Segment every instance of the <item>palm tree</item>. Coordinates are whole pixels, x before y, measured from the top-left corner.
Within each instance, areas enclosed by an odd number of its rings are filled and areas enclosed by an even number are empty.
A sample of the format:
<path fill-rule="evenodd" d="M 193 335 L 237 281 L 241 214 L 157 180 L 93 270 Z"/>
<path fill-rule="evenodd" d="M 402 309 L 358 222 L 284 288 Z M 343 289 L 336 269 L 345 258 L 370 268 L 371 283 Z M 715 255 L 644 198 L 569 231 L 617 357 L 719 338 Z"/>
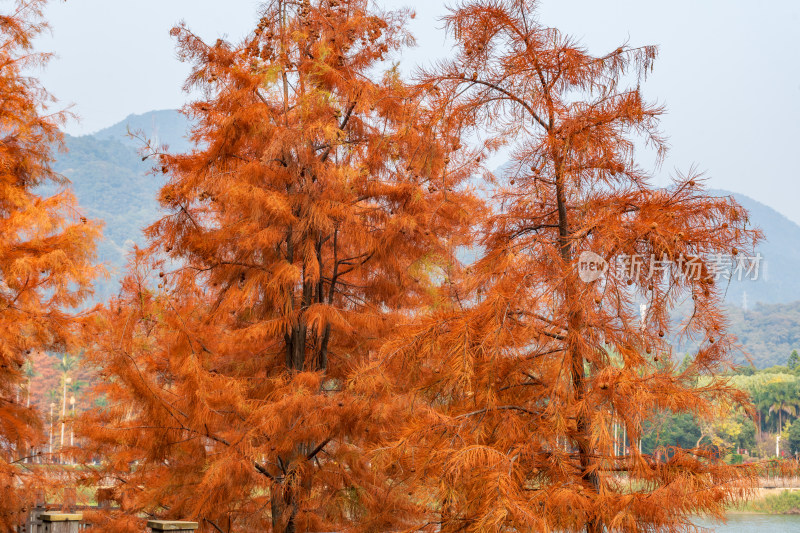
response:
<path fill-rule="evenodd" d="M 783 430 L 782 414 L 785 413 L 794 417 L 798 416 L 797 415 L 797 406 L 786 402 L 782 400 L 777 403 L 772 405 L 769 410 L 770 413 L 777 412 L 778 414 L 778 426 L 775 431 L 779 433 Z"/>
<path fill-rule="evenodd" d="M 75 367 L 77 363 L 77 358 L 65 353 L 62 357 L 61 361 L 57 364 L 57 368 L 61 373 L 62 390 L 63 390 L 62 398 L 60 438 L 60 449 L 62 449 L 64 445 L 65 421 L 66 416 L 67 394 L 67 388 L 73 380 L 69 375 L 69 374 Z"/>
<path fill-rule="evenodd" d="M 777 421 L 776 432 L 779 433 L 783 430 L 783 415 L 797 417 L 800 400 L 798 397 L 798 386 L 796 382 L 792 381 L 773 383 L 768 386 L 767 393 L 768 414 L 773 415 L 777 414 Z"/>
<path fill-rule="evenodd" d="M 29 408 L 30 406 L 30 387 L 32 378 L 37 375 L 33 363 L 31 359 L 27 359 L 23 366 L 23 373 L 26 377 L 26 407 Z"/>
<path fill-rule="evenodd" d="M 49 390 L 46 395 L 47 400 L 51 403 L 56 403 L 58 400 L 60 395 L 58 390 L 54 388 L 54 389 Z"/>
<path fill-rule="evenodd" d="M 53 411 L 56 405 L 59 395 L 59 391 L 56 389 L 52 389 L 48 391 L 46 396 L 50 403 L 50 416 L 49 414 L 50 424 L 49 449 L 50 460 L 52 460 L 53 446 L 53 434 L 54 418 Z"/>
<path fill-rule="evenodd" d="M 71 417 L 70 425 L 70 448 L 74 447 L 74 422 L 76 411 L 76 400 L 84 384 L 84 383 L 76 380 L 68 386 L 68 390 L 70 394 L 70 419 Z"/>
<path fill-rule="evenodd" d="M 69 384 L 67 391 L 74 396 L 78 396 L 82 389 L 85 384 L 83 381 L 76 380 Z"/>
<path fill-rule="evenodd" d="M 760 440 L 763 432 L 763 425 L 765 418 L 764 413 L 770 408 L 770 400 L 767 387 L 760 386 L 751 391 L 751 399 L 756 409 L 756 417 L 757 415 L 756 426 L 758 439 Z"/>

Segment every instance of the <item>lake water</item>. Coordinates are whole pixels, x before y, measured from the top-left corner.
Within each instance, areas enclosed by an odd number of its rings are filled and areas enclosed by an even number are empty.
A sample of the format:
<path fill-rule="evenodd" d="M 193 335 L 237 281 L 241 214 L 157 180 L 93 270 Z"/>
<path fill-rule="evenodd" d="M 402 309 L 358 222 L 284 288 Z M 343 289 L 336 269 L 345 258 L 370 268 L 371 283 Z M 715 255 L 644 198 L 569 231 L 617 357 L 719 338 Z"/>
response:
<path fill-rule="evenodd" d="M 695 522 L 697 525 L 708 528 L 716 533 L 751 533 L 756 532 L 779 533 L 800 533 L 800 516 L 796 515 L 729 515 L 727 523 L 721 523 L 700 519 Z"/>

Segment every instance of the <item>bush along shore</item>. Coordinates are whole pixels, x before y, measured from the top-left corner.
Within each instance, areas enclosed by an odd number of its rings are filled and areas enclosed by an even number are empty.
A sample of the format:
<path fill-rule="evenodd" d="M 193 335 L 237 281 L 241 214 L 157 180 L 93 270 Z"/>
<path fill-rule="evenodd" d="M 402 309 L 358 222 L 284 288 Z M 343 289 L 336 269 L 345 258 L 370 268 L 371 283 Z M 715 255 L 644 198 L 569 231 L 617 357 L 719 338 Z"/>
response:
<path fill-rule="evenodd" d="M 766 489 L 761 491 L 758 497 L 732 509 L 731 512 L 736 513 L 752 513 L 778 515 L 800 515 L 800 489 Z"/>

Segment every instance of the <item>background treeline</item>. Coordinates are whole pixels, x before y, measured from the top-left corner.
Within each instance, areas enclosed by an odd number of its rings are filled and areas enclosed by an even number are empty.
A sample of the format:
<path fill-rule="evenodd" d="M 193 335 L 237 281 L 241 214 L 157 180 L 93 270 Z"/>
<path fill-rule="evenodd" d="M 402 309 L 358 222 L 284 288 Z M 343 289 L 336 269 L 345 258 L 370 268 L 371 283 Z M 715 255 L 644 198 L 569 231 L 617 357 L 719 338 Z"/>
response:
<path fill-rule="evenodd" d="M 657 452 L 659 448 L 666 450 L 672 446 L 690 448 L 702 443 L 711 444 L 729 454 L 729 459 L 735 461 L 776 456 L 776 443 L 782 456 L 800 454 L 800 366 L 800 357 L 795 349 L 784 365 L 778 365 L 759 370 L 749 366 L 744 366 L 728 374 L 731 384 L 749 393 L 752 400 L 752 410 L 718 405 L 720 415 L 713 424 L 699 423 L 691 414 L 662 412 L 655 423 L 647 423 L 641 449 L 647 453 Z"/>

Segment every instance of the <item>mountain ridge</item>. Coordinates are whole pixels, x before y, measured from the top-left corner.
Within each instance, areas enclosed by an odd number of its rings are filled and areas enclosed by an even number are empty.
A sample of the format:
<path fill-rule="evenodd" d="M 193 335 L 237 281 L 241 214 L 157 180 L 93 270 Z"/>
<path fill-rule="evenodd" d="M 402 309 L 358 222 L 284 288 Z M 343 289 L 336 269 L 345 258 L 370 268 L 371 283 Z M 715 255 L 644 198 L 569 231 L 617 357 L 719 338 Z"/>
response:
<path fill-rule="evenodd" d="M 157 220 L 161 213 L 156 199 L 164 178 L 160 173 L 150 174 L 151 162 L 143 160 L 138 153 L 142 141 L 129 137 L 128 131 L 141 131 L 146 138 L 157 138 L 160 143 L 169 145 L 171 153 L 192 149 L 187 134 L 190 122 L 176 110 L 160 110 L 147 113 L 129 115 L 126 119 L 92 134 L 78 137 L 65 136 L 67 153 L 57 155 L 55 169 L 69 178 L 80 204 L 89 217 L 106 221 L 104 236 L 98 247 L 100 260 L 106 263 L 112 272 L 111 279 L 98 281 L 95 301 L 102 301 L 118 292 L 120 279 L 133 245 L 145 245 L 143 229 Z M 766 240 L 757 247 L 767 265 L 766 274 L 758 281 L 732 281 L 727 288 L 726 300 L 732 325 L 731 332 L 740 338 L 750 356 L 760 366 L 784 363 L 792 348 L 800 348 L 800 276 L 794 275 L 795 265 L 800 264 L 800 227 L 775 209 L 744 195 L 721 189 L 710 189 L 708 193 L 719 196 L 732 196 L 750 212 L 750 220 L 766 232 Z"/>
<path fill-rule="evenodd" d="M 142 139 L 133 137 L 129 134 L 143 134 L 146 139 L 153 140 L 155 145 L 163 143 L 168 145 L 171 152 L 178 153 L 190 150 L 192 145 L 188 137 L 190 122 L 182 113 L 174 109 L 153 110 L 142 114 L 131 114 L 121 121 L 83 137 L 93 137 L 97 139 L 118 140 L 123 144 L 139 150 L 142 146 Z"/>

